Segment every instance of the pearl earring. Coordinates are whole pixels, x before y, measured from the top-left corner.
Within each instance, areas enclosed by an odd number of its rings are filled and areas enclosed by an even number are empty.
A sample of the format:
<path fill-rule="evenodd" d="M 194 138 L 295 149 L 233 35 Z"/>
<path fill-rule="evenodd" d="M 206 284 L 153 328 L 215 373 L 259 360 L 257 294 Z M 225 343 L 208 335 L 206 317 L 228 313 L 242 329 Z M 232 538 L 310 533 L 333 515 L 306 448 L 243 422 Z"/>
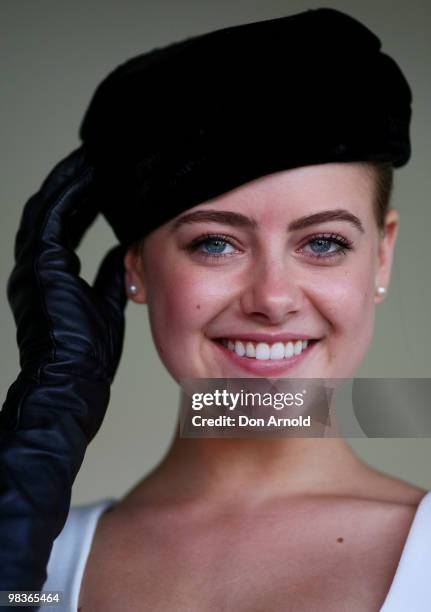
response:
<path fill-rule="evenodd" d="M 386 294 L 386 288 L 382 286 L 380 286 L 376 288 L 376 294 L 380 296 L 382 296 Z"/>
<path fill-rule="evenodd" d="M 135 295 L 138 291 L 138 287 L 134 284 L 130 284 L 128 288 L 130 294 Z"/>

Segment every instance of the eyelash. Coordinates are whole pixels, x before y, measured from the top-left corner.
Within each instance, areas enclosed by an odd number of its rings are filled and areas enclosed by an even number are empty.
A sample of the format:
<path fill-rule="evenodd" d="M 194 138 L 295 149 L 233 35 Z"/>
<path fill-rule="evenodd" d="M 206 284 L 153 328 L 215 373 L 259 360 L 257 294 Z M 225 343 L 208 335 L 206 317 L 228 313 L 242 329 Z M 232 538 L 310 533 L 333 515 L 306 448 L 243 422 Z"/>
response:
<path fill-rule="evenodd" d="M 337 244 L 339 248 L 335 252 L 324 254 L 308 253 L 312 258 L 319 259 L 327 259 L 341 255 L 346 255 L 347 251 L 353 250 L 353 242 L 349 241 L 338 234 L 330 233 L 321 233 L 307 237 L 305 245 L 306 246 L 310 243 L 319 240 L 325 240 Z M 233 247 L 232 238 L 229 236 L 221 234 L 205 234 L 193 240 L 186 248 L 191 252 L 197 252 L 199 247 L 210 240 L 217 240 L 228 244 Z M 200 252 L 199 255 L 207 259 L 219 259 L 225 257 L 229 257 L 233 255 L 233 253 L 227 254 L 217 254 Z M 300 251 L 302 253 L 303 246 Z"/>

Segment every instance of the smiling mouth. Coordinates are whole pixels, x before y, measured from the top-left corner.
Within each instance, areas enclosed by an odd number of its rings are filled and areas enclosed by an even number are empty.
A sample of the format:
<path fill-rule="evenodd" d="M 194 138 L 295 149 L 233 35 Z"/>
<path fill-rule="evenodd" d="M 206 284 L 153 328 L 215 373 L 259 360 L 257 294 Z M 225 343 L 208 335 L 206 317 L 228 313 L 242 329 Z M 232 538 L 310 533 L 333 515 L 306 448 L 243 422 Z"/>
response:
<path fill-rule="evenodd" d="M 320 339 L 308 339 L 304 346 L 301 339 L 301 348 L 299 352 L 299 339 L 291 343 L 296 347 L 297 354 L 290 355 L 291 351 L 291 347 L 284 347 L 284 356 L 280 357 L 281 353 L 281 347 L 274 346 L 279 343 L 269 344 L 264 342 L 250 343 L 255 345 L 255 357 L 247 355 L 247 349 L 248 341 L 235 341 L 231 339 L 220 338 L 213 341 L 224 358 L 229 360 L 231 364 L 258 377 L 265 376 L 273 376 L 277 377 L 285 375 L 289 371 L 301 363 L 309 354 L 314 352 L 314 348 L 320 341 Z M 241 342 L 246 346 L 241 347 L 237 342 Z M 248 353 L 251 354 L 251 347 L 248 345 Z M 229 340 L 235 344 L 229 346 Z M 245 348 L 245 352 L 243 355 L 236 352 L 242 353 Z M 290 343 L 281 343 L 285 345 Z M 258 345 L 267 345 L 262 347 Z M 268 349 L 270 352 L 268 358 Z M 271 351 L 273 355 L 271 359 Z"/>
<path fill-rule="evenodd" d="M 276 342 L 271 344 L 264 342 L 258 342 L 220 338 L 215 340 L 229 351 L 238 357 L 244 357 L 257 362 L 271 362 L 275 364 L 280 361 L 283 362 L 299 356 L 305 352 L 319 340 L 315 339 L 300 339 L 284 342 Z"/>

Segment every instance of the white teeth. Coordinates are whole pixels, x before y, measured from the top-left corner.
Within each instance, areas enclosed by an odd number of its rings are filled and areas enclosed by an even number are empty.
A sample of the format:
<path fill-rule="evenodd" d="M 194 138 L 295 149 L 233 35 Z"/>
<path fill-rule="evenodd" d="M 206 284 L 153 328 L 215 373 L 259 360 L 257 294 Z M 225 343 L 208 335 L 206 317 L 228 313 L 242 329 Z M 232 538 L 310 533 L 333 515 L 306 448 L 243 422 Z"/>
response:
<path fill-rule="evenodd" d="M 301 340 L 297 340 L 294 346 L 294 353 L 295 355 L 299 355 L 301 353 L 302 349 L 302 342 Z"/>
<path fill-rule="evenodd" d="M 248 357 L 252 357 L 254 358 L 256 354 L 255 349 L 255 348 L 252 342 L 247 342 L 246 347 L 246 356 Z"/>
<path fill-rule="evenodd" d="M 272 360 L 276 360 L 283 359 L 285 355 L 284 346 L 285 345 L 281 342 L 277 342 L 271 346 L 270 353 L 270 359 Z"/>
<path fill-rule="evenodd" d="M 250 358 L 254 358 L 260 360 L 278 360 L 298 355 L 309 345 L 308 340 L 298 340 L 294 342 L 290 341 L 285 343 L 281 342 L 276 342 L 271 345 L 265 342 L 254 343 L 251 341 L 244 341 L 227 339 L 223 339 L 222 343 L 241 357 L 246 356 Z"/>
<path fill-rule="evenodd" d="M 244 344 L 240 341 L 235 341 L 235 347 L 234 349 L 237 355 L 238 354 L 240 356 L 244 356 L 246 351 L 245 350 Z"/>
<path fill-rule="evenodd" d="M 270 348 L 268 344 L 266 343 L 261 342 L 256 345 L 256 359 L 262 360 L 266 360 L 270 359 Z"/>
<path fill-rule="evenodd" d="M 286 358 L 289 358 L 293 356 L 294 354 L 294 346 L 293 342 L 289 341 L 289 342 L 285 344 L 285 354 Z"/>

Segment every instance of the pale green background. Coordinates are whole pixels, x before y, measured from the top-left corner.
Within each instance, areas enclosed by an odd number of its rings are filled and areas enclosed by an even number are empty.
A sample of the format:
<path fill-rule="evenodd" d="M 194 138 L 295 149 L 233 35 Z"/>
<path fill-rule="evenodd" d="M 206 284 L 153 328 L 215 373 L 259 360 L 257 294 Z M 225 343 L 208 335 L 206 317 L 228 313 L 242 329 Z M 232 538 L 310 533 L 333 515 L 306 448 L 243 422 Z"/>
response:
<path fill-rule="evenodd" d="M 378 307 L 375 337 L 369 353 L 358 375 L 374 377 L 430 377 L 431 329 L 428 318 L 431 307 L 430 272 L 431 179 L 429 150 L 431 97 L 429 84 L 431 12 L 429 1 L 337 1 L 315 2 L 270 0 L 258 1 L 207 0 L 171 1 L 164 0 L 122 1 L 93 0 L 69 2 L 54 0 L 2 1 L 1 10 L 2 139 L 1 222 L 1 277 L 0 313 L 2 360 L 0 388 L 3 397 L 19 371 L 13 319 L 6 300 L 6 280 L 12 265 L 13 241 L 23 205 L 55 163 L 78 144 L 78 126 L 96 86 L 106 74 L 129 57 L 188 36 L 239 23 L 277 17 L 320 6 L 338 8 L 358 18 L 379 35 L 387 52 L 395 57 L 411 84 L 414 95 L 412 132 L 413 156 L 409 165 L 396 173 L 394 205 L 400 209 L 402 222 L 396 254 L 393 278 L 386 301 Z M 90 446 L 74 489 L 73 503 L 86 502 L 109 496 L 120 496 L 155 465 L 167 448 L 176 420 L 178 389 L 159 361 L 151 340 L 145 307 L 129 304 L 127 312 L 127 332 L 123 357 L 113 388 L 107 416 L 100 432 Z M 378 440 L 353 440 L 352 445 L 372 465 L 431 489 L 431 439 Z M 114 241 L 114 236 L 104 221 L 100 220 L 92 227 L 79 251 L 86 280 L 92 279 L 101 258 Z"/>

